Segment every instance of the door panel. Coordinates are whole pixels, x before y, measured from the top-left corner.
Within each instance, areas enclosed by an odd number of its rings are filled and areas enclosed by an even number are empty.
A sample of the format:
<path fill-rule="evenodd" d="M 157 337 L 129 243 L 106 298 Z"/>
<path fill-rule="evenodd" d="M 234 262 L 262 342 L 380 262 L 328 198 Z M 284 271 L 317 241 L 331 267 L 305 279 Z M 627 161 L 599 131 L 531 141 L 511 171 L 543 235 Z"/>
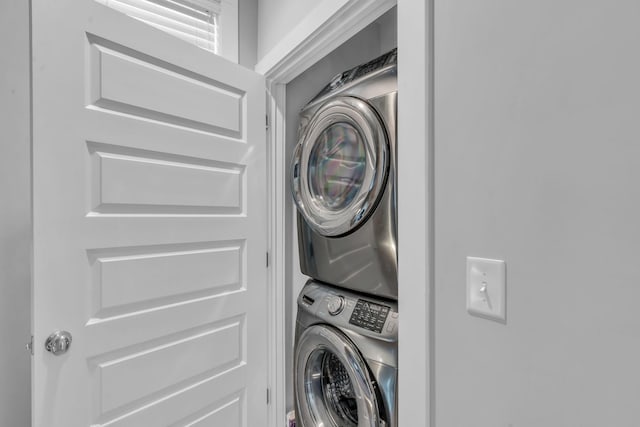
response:
<path fill-rule="evenodd" d="M 88 33 L 90 70 L 87 77 L 90 90 L 89 94 L 91 105 L 118 112 L 152 118 L 219 133 L 226 132 L 241 138 L 242 110 L 244 91 L 236 87 L 226 85 L 216 80 L 146 54 L 95 36 Z"/>
<path fill-rule="evenodd" d="M 88 144 L 90 158 L 92 199 L 95 201 L 92 212 L 103 213 L 120 213 L 137 212 L 158 213 L 180 213 L 239 214 L 243 212 L 242 196 L 245 178 L 244 165 L 188 157 L 133 150 L 115 146 Z"/>
<path fill-rule="evenodd" d="M 33 425 L 42 427 L 127 426 L 259 426 L 266 420 L 267 315 L 266 306 L 266 154 L 264 124 L 264 79 L 255 73 L 91 1 L 32 1 L 33 39 L 33 324 L 35 348 L 33 362 Z M 47 336 L 58 328 L 74 335 L 68 353 L 55 357 L 42 346 Z"/>

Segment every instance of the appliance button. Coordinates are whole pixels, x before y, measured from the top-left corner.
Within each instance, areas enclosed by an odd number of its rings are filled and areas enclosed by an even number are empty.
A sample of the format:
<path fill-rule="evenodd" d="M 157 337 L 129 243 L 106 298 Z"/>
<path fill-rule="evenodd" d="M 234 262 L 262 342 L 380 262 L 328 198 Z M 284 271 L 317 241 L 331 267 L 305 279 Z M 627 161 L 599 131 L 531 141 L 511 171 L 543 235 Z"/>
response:
<path fill-rule="evenodd" d="M 343 310 L 345 306 L 345 300 L 343 296 L 333 296 L 329 301 L 327 306 L 329 314 L 333 316 L 340 314 Z"/>
<path fill-rule="evenodd" d="M 396 327 L 396 322 L 389 322 L 389 324 L 387 326 L 387 332 L 393 333 L 395 331 Z"/>

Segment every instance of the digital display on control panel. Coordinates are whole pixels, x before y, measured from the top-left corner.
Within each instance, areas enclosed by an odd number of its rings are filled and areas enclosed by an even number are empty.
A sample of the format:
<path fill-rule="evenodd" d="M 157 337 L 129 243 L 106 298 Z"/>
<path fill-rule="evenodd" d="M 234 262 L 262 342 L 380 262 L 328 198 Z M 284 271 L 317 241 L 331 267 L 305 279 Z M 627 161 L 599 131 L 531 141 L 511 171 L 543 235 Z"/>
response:
<path fill-rule="evenodd" d="M 364 300 L 359 299 L 352 313 L 349 323 L 375 332 L 380 333 L 382 332 L 387 316 L 390 310 L 390 307 L 377 304 Z"/>

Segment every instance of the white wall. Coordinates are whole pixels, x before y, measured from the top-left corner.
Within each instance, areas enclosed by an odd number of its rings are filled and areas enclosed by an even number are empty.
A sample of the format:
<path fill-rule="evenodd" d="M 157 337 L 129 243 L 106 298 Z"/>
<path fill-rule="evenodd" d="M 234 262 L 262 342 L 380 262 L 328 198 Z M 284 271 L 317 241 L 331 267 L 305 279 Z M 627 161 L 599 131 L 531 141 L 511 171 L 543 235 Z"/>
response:
<path fill-rule="evenodd" d="M 30 278 L 29 274 L 30 240 L 30 203 L 29 64 L 29 3 L 22 0 L 2 0 L 0 4 L 0 90 L 0 129 L 2 133 L 0 140 L 0 342 L 4 344 L 0 356 L 0 426 L 19 427 L 30 425 L 30 356 L 24 347 L 30 337 Z"/>
<path fill-rule="evenodd" d="M 316 0 L 259 0 L 258 19 L 258 40 L 257 53 L 258 61 L 277 45 L 284 36 L 290 31 L 310 12 L 320 3 Z"/>
<path fill-rule="evenodd" d="M 296 78 L 286 86 L 286 156 L 289 161 L 297 141 L 298 113 L 335 75 L 357 65 L 366 62 L 395 47 L 397 38 L 396 9 L 393 8 Z M 302 287 L 308 278 L 300 273 L 299 265 L 295 208 L 291 199 L 287 198 L 288 205 L 286 223 L 291 225 L 286 234 L 285 239 L 290 268 L 286 273 L 286 305 L 289 309 L 286 314 L 287 332 L 287 370 L 288 374 L 287 407 L 293 408 L 292 382 L 293 362 L 293 346 L 295 326 L 295 315 L 297 308 L 297 297 Z"/>
<path fill-rule="evenodd" d="M 385 53 L 397 47 L 398 45 L 398 39 L 397 32 L 398 34 L 397 17 L 397 7 L 396 5 L 377 19 L 372 25 L 376 27 L 379 33 L 378 38 L 379 50 L 381 54 Z"/>
<path fill-rule="evenodd" d="M 535 2 L 520 0 L 436 0 L 435 70 L 436 390 L 436 427 L 570 427 L 637 426 L 640 395 L 640 194 L 640 3 L 635 0 L 544 0 Z M 465 257 L 469 255 L 502 259 L 507 263 L 507 325 L 469 316 L 465 311 Z"/>
<path fill-rule="evenodd" d="M 239 21 L 238 26 L 239 32 L 238 36 L 239 64 L 251 69 L 253 69 L 257 62 L 258 22 L 258 0 L 238 0 L 238 13 Z"/>

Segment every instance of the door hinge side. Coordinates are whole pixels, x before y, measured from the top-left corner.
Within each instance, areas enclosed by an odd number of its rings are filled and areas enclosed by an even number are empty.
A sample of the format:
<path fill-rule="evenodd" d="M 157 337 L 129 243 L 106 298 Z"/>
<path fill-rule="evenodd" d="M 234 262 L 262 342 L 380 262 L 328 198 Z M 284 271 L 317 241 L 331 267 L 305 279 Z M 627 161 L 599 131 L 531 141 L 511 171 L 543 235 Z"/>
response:
<path fill-rule="evenodd" d="M 33 356 L 34 355 L 33 342 L 34 338 L 32 334 L 30 337 L 30 341 L 25 345 L 25 349 Z"/>
<path fill-rule="evenodd" d="M 266 402 L 268 406 L 270 403 L 270 390 L 268 387 L 266 390 Z"/>
<path fill-rule="evenodd" d="M 270 122 L 269 115 L 265 115 L 265 129 L 268 130 L 269 130 L 270 126 Z"/>
<path fill-rule="evenodd" d="M 266 252 L 266 266 L 268 269 L 269 265 L 269 252 Z"/>

